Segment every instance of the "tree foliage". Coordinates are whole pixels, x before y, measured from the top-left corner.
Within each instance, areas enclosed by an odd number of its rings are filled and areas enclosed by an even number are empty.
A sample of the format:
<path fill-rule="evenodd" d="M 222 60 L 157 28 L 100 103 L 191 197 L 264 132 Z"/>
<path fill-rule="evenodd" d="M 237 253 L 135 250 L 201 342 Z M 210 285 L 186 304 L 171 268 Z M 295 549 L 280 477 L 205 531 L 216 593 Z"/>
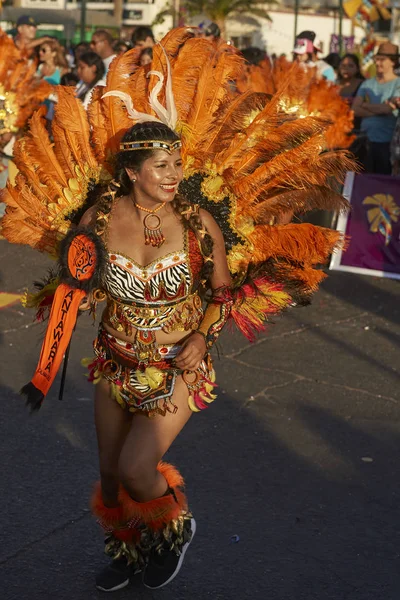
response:
<path fill-rule="evenodd" d="M 179 18 L 192 17 L 198 15 L 203 15 L 223 28 L 227 18 L 233 18 L 242 15 L 264 18 L 271 20 L 266 7 L 276 4 L 276 0 L 181 0 L 179 15 L 175 14 L 175 7 L 173 2 L 168 3 L 164 10 L 158 13 L 153 24 L 162 23 L 167 15 L 172 15 L 177 22 Z"/>
<path fill-rule="evenodd" d="M 183 0 L 182 5 L 187 11 L 188 14 L 192 16 L 202 14 L 209 18 L 216 23 L 220 23 L 229 17 L 233 17 L 241 15 L 249 15 L 268 19 L 271 20 L 265 6 L 275 4 L 274 0 Z"/>

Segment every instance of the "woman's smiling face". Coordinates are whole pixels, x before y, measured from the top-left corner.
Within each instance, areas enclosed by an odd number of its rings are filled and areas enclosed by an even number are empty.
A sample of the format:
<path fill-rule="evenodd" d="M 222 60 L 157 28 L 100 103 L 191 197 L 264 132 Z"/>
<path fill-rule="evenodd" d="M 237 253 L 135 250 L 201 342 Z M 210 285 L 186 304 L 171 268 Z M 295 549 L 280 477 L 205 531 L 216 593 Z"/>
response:
<path fill-rule="evenodd" d="M 134 192 L 143 200 L 148 200 L 156 203 L 171 202 L 175 197 L 179 184 L 183 178 L 183 164 L 180 150 L 178 149 L 170 153 L 163 150 L 156 150 L 152 156 L 145 160 L 139 170 L 126 169 L 129 177 L 134 180 Z"/>

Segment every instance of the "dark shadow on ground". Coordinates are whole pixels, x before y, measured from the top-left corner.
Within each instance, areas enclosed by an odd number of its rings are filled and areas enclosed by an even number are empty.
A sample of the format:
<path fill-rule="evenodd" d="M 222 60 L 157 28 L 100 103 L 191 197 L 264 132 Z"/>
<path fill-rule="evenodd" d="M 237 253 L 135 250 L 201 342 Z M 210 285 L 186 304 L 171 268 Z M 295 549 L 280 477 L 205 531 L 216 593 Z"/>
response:
<path fill-rule="evenodd" d="M 351 273 L 335 272 L 332 277 L 332 272 L 328 272 L 329 277 L 322 283 L 322 289 L 335 297 L 366 311 L 384 316 L 387 320 L 397 325 L 400 324 L 400 281 L 383 279 L 358 275 Z"/>
<path fill-rule="evenodd" d="M 398 574 L 400 520 L 398 512 L 400 497 L 397 460 L 399 443 L 398 406 L 370 422 L 368 406 L 363 414 L 345 414 L 349 407 L 328 408 L 319 404 L 319 391 L 305 386 L 288 395 L 282 394 L 282 404 L 274 407 L 265 397 L 247 408 L 225 394 L 205 413 L 194 416 L 169 453 L 169 460 L 179 466 L 186 479 L 189 498 L 198 523 L 198 532 L 180 577 L 156 596 L 138 585 L 115 594 L 115 598 L 222 599 L 318 600 L 322 599 L 397 600 L 400 590 Z M 10 389 L 0 389 L 6 418 L 2 425 L 2 458 L 6 466 L 1 494 L 3 540 L 0 563 L 3 600 L 51 598 L 84 600 L 103 596 L 92 589 L 95 571 L 103 564 L 101 536 L 87 509 L 91 484 L 96 476 L 96 453 L 90 399 L 82 394 L 81 381 L 73 378 L 66 403 L 50 404 L 34 419 L 27 417 Z M 241 540 L 233 544 L 233 536 Z"/>

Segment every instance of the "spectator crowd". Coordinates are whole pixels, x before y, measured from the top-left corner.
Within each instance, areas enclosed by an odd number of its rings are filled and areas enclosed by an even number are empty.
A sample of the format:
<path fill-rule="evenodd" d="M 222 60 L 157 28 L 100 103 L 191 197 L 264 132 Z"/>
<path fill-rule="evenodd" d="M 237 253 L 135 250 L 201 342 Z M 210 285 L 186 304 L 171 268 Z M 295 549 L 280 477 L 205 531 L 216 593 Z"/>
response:
<path fill-rule="evenodd" d="M 306 70 L 313 69 L 317 78 L 325 79 L 337 87 L 340 95 L 354 112 L 354 133 L 358 136 L 352 148 L 367 172 L 398 175 L 400 162 L 400 120 L 397 115 L 400 104 L 400 79 L 397 73 L 399 66 L 399 47 L 389 42 L 381 43 L 374 57 L 375 77 L 365 78 L 360 67 L 360 61 L 358 55 L 348 53 L 343 56 L 333 53 L 324 58 L 315 32 L 303 31 L 297 37 L 292 53 L 292 60 Z M 15 45 L 39 65 L 35 75 L 54 85 L 73 86 L 84 107 L 88 108 L 94 89 L 98 86 L 105 86 L 107 73 L 114 58 L 132 48 L 140 49 L 140 65 L 149 65 L 152 60 L 153 47 L 156 42 L 151 28 L 143 26 L 135 29 L 129 41 L 114 38 L 107 29 L 99 29 L 94 32 L 90 42 L 82 42 L 66 50 L 55 37 L 37 37 L 37 24 L 31 16 L 22 16 L 17 20 L 14 38 Z M 243 50 L 243 55 L 248 64 L 255 65 L 268 61 L 272 64 L 279 59 L 274 54 L 269 58 L 261 48 L 248 48 Z M 209 23 L 206 27 L 193 29 L 195 35 L 200 35 L 212 41 L 218 41 L 221 35 L 219 27 L 214 23 Z M 57 99 L 56 92 L 46 100 L 47 118 L 50 128 Z"/>

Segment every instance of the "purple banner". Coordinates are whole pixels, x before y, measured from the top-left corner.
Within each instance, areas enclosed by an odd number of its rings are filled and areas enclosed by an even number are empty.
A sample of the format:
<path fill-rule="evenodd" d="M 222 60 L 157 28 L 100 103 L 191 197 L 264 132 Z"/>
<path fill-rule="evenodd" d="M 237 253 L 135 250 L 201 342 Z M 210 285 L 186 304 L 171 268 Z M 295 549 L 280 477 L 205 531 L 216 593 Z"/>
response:
<path fill-rule="evenodd" d="M 351 211 L 347 219 L 345 230 L 346 236 L 351 236 L 348 248 L 341 256 L 340 265 L 346 267 L 353 267 L 364 270 L 376 271 L 389 276 L 400 276 L 400 177 L 367 174 L 355 175 L 350 197 Z"/>
<path fill-rule="evenodd" d="M 342 36 L 342 41 L 343 49 L 344 53 L 348 53 L 353 51 L 355 40 L 355 36 Z M 330 43 L 330 53 L 339 53 L 340 50 L 339 35 L 332 33 Z"/>

